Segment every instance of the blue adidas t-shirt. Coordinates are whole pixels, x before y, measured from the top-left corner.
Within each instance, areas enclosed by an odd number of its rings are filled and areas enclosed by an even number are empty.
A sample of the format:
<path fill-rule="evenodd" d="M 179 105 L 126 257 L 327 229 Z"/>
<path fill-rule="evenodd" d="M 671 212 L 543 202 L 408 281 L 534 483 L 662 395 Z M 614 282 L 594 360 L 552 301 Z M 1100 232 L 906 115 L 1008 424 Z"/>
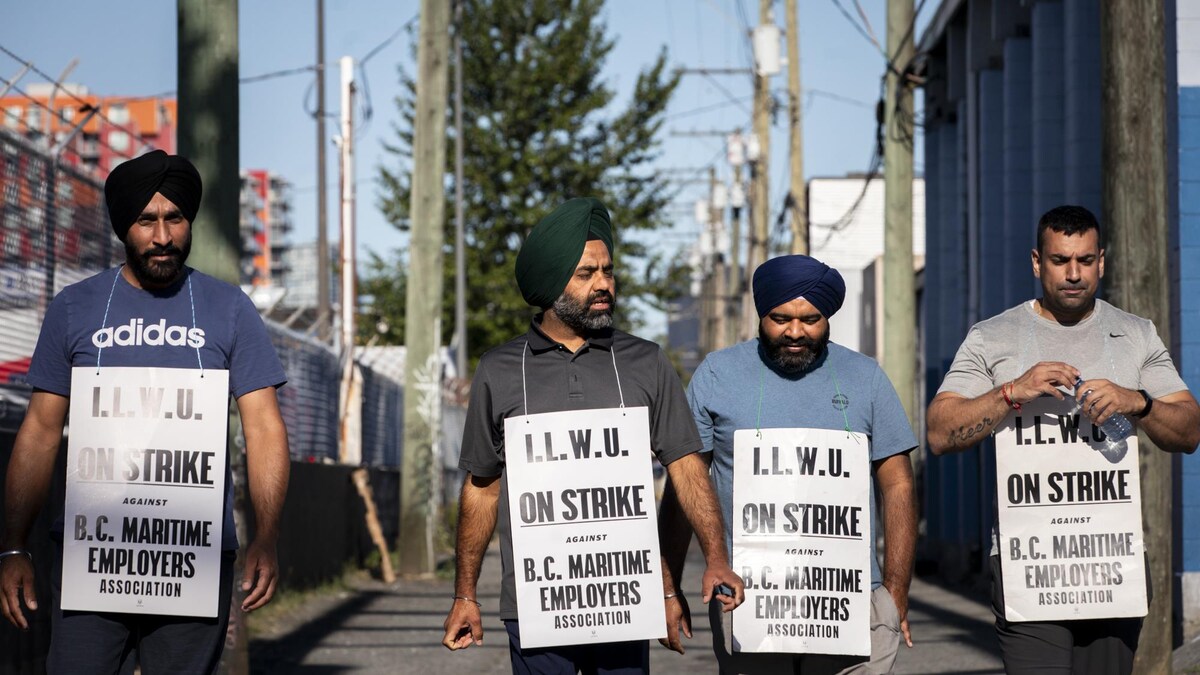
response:
<path fill-rule="evenodd" d="M 688 399 L 706 452 L 712 452 L 712 474 L 726 526 L 727 548 L 732 561 L 732 509 L 734 433 L 739 429 L 788 428 L 850 429 L 868 436 L 872 463 L 913 449 L 918 444 L 892 384 L 875 360 L 831 342 L 811 369 L 799 375 L 785 375 L 767 365 L 756 338 L 708 355 L 694 374 L 688 388 Z M 881 576 L 875 551 L 875 489 L 870 491 L 872 561 L 872 589 L 880 586 Z"/>
<path fill-rule="evenodd" d="M 239 288 L 189 268 L 183 281 L 168 289 L 155 291 L 134 288 L 115 267 L 63 289 L 49 305 L 28 373 L 28 383 L 38 389 L 69 397 L 73 366 L 198 368 L 201 362 L 204 368 L 228 370 L 230 394 L 235 398 L 262 388 L 282 386 L 287 380 L 262 320 L 250 299 Z M 223 549 L 232 550 L 238 547 L 232 512 L 232 480 L 227 460 L 224 502 Z M 62 533 L 62 518 L 56 521 L 54 531 Z"/>

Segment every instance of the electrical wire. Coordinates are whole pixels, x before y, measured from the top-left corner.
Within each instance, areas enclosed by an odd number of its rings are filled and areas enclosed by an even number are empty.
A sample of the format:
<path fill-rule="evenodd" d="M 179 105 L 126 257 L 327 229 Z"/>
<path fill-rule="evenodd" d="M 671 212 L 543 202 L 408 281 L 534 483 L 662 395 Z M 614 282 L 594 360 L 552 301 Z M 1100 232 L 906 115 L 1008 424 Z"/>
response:
<path fill-rule="evenodd" d="M 31 62 L 23 59 L 3 45 L 0 45 L 0 51 L 25 66 L 49 82 L 56 82 L 58 80 L 38 68 Z M 103 110 L 96 108 L 96 116 L 103 120 L 112 127 L 126 133 L 133 139 L 137 139 L 146 146 L 153 148 L 153 144 L 145 141 L 140 134 L 135 133 L 126 127 L 115 123 L 104 114 Z M 92 106 L 92 104 L 66 88 L 58 88 L 62 93 L 84 106 Z M 40 107 L 52 112 L 49 107 L 39 102 L 33 97 L 14 86 L 13 88 L 27 98 L 38 103 Z M 125 157 L 133 157 L 126 153 Z"/>

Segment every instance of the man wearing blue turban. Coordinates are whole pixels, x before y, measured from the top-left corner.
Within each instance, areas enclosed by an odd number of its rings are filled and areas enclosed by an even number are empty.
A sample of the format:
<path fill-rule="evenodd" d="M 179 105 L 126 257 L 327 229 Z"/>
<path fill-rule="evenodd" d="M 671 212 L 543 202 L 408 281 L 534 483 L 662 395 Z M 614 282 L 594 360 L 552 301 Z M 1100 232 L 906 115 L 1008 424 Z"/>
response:
<path fill-rule="evenodd" d="M 806 255 L 789 255 L 766 261 L 753 274 L 753 297 L 758 316 L 758 337 L 708 355 L 695 372 L 688 389 L 689 403 L 704 445 L 703 455 L 710 463 L 726 527 L 728 549 L 733 560 L 734 435 L 738 430 L 832 430 L 864 435 L 868 442 L 871 480 L 870 579 L 870 658 L 820 654 L 752 653 L 734 645 L 729 618 L 710 611 L 714 648 L 722 673 L 830 672 L 891 672 L 902 638 L 911 646 L 906 615 L 916 537 L 916 516 L 912 474 L 908 455 L 918 444 L 894 389 L 877 362 L 830 341 L 829 319 L 842 307 L 846 286 L 838 271 Z M 874 552 L 875 491 L 880 495 L 886 542 L 886 560 L 882 574 Z M 668 484 L 660 515 L 664 531 L 681 522 L 672 485 Z M 663 551 L 672 575 L 681 575 L 687 539 L 678 538 Z"/>
<path fill-rule="evenodd" d="M 612 415 L 614 409 L 647 409 L 650 450 L 673 478 L 686 488 L 681 508 L 696 531 L 708 565 L 701 583 L 702 600 L 730 611 L 742 601 L 742 580 L 729 568 L 714 491 L 678 377 L 659 345 L 612 328 L 617 291 L 614 275 L 612 226 L 607 208 L 595 198 L 572 198 L 557 208 L 534 226 L 516 258 L 515 277 L 524 299 L 539 310 L 526 333 L 484 354 L 473 378 L 459 466 L 467 473 L 462 487 L 457 529 L 455 591 L 442 644 L 452 651 L 482 643 L 483 635 L 477 585 L 484 554 L 495 528 L 500 528 L 502 579 L 499 616 L 505 623 L 513 673 L 646 673 L 649 668 L 648 640 L 601 641 L 593 630 L 591 641 L 581 644 L 566 632 L 538 647 L 546 637 L 537 617 L 519 613 L 517 575 L 529 584 L 528 569 L 520 565 L 522 551 L 516 549 L 508 496 L 509 482 L 532 476 L 506 453 L 507 426 L 545 415 Z M 685 607 L 682 592 L 673 585 L 664 587 L 665 624 L 678 619 Z M 570 475 L 575 489 L 595 471 L 595 464 L 585 464 Z M 563 488 L 542 475 L 536 479 L 548 490 Z M 660 561 L 653 560 L 651 575 L 659 574 Z M 658 589 L 642 587 L 641 593 L 657 593 Z M 649 481 L 648 456 L 644 466 Z M 676 638 L 672 646 L 682 652 Z"/>

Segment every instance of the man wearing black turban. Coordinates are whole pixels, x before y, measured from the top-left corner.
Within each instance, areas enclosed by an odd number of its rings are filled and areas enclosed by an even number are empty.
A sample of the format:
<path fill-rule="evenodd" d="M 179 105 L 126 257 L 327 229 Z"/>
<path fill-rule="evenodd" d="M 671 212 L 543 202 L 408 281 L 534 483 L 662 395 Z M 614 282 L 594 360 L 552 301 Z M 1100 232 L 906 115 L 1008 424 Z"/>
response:
<path fill-rule="evenodd" d="M 92 416 L 93 400 L 71 399 L 73 373 L 112 367 L 130 368 L 123 376 L 147 383 L 170 368 L 228 372 L 228 393 L 238 403 L 247 445 L 250 491 L 257 522 L 255 537 L 245 549 L 242 611 L 251 611 L 270 602 L 278 574 L 275 541 L 289 474 L 289 445 L 274 391 L 287 380 L 260 316 L 249 298 L 238 288 L 185 266 L 202 191 L 200 176 L 189 160 L 157 150 L 118 165 L 105 182 L 105 196 L 114 232 L 125 245 L 126 263 L 62 289 L 47 309 L 27 378 L 34 388 L 25 420 L 16 438 L 7 477 L 4 510 L 8 527 L 0 544 L 0 614 L 20 629 L 29 627 L 25 612 L 37 610 L 33 563 L 26 540 L 39 508 L 46 500 L 67 414 Z M 232 480 L 226 460 L 223 513 L 187 514 L 220 524 L 220 535 L 203 544 L 208 555 L 219 554 L 220 570 L 205 569 L 201 578 L 219 577 L 215 602 L 206 609 L 197 589 L 184 587 L 191 605 L 176 610 L 217 613 L 210 617 L 62 610 L 62 605 L 96 607 L 86 599 L 63 603 L 54 560 L 41 560 L 40 574 L 52 579 L 48 615 L 53 627 L 47 666 L 50 673 L 117 673 L 132 648 L 144 672 L 215 672 L 223 649 L 229 616 L 238 543 L 232 516 Z M 112 496 L 96 508 L 117 508 L 137 496 L 114 483 Z M 63 519 L 51 526 L 58 560 L 63 560 Z M 205 421 L 196 413 L 190 422 L 224 426 L 224 414 Z M 196 547 L 174 547 L 176 556 L 195 555 Z M 127 425 L 145 425 L 142 419 L 129 418 Z M 69 568 L 76 580 L 85 571 Z M 220 389 L 223 378 L 209 378 Z"/>
<path fill-rule="evenodd" d="M 569 200 L 536 224 L 523 245 L 516 260 L 516 280 L 527 303 L 540 309 L 527 333 L 483 355 L 473 379 L 459 467 L 468 472 L 462 488 L 457 535 L 455 592 L 443 642 L 451 651 L 482 643 L 483 632 L 475 590 L 485 550 L 499 519 L 503 574 L 500 614 L 507 628 L 514 673 L 648 672 L 649 655 L 646 641 L 624 642 L 530 649 L 521 648 L 505 470 L 505 421 L 514 417 L 551 412 L 613 409 L 624 406 L 649 408 L 651 449 L 681 489 L 680 502 L 705 551 L 707 566 L 701 585 L 703 601 L 715 597 L 726 612 L 742 603 L 743 581 L 729 568 L 715 496 L 704 463 L 696 453 L 701 447 L 675 371 L 658 345 L 611 328 L 616 299 L 611 221 L 607 209 L 597 199 L 583 198 Z M 686 610 L 683 595 L 664 573 L 667 622 L 676 625 Z M 673 533 L 659 529 L 663 537 L 691 537 L 689 525 Z M 728 595 L 716 590 L 721 584 L 733 589 Z M 683 651 L 673 631 L 672 648 Z M 589 474 L 580 468 L 581 480 Z"/>
<path fill-rule="evenodd" d="M 908 455 L 917 444 L 904 410 L 889 380 L 875 361 L 830 341 L 829 319 L 841 308 L 846 290 L 840 273 L 810 256 L 791 254 L 766 261 L 753 273 L 753 298 L 759 319 L 758 337 L 708 355 L 694 374 L 688 389 L 689 404 L 705 445 L 702 456 L 709 461 L 726 525 L 733 523 L 734 438 L 737 431 L 761 429 L 826 429 L 862 433 L 868 438 L 872 488 L 870 492 L 871 656 L 865 664 L 862 658 L 734 651 L 730 623 L 721 615 L 710 612 L 714 648 L 722 673 L 890 672 L 898 652 L 900 635 L 911 646 L 906 616 L 908 594 L 916 542 L 916 517 L 912 475 Z M 886 562 L 882 575 L 875 557 L 875 491 L 883 501 L 879 511 L 885 515 Z M 668 488 L 660 511 L 664 528 L 683 519 Z M 682 570 L 686 547 L 665 548 L 663 554 L 672 570 Z M 727 541 L 732 559 L 732 536 Z"/>

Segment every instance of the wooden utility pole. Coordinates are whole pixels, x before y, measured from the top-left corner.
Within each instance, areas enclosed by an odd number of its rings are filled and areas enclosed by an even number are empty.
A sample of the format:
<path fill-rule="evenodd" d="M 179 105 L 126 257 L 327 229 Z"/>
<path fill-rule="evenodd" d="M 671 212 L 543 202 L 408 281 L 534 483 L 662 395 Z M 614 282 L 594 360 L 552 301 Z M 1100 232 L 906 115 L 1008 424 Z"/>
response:
<path fill-rule="evenodd" d="M 883 366 L 901 400 L 913 429 L 919 429 L 916 417 L 916 314 L 912 224 L 913 146 L 913 93 L 910 81 L 898 74 L 911 63 L 914 53 L 912 22 L 914 18 L 913 0 L 889 0 L 887 7 L 887 53 L 894 56 L 886 75 L 884 163 L 885 193 L 885 232 L 883 272 L 884 331 Z"/>
<path fill-rule="evenodd" d="M 316 98 L 317 164 L 317 258 L 316 267 L 318 276 L 317 285 L 317 339 L 327 344 L 331 333 L 329 329 L 331 316 L 329 255 L 328 250 L 326 152 L 327 147 L 326 134 L 324 31 L 324 0 L 316 0 L 317 54 Z"/>
<path fill-rule="evenodd" d="M 770 118 L 771 100 L 769 76 L 756 69 L 755 77 L 753 125 L 759 148 L 757 160 L 753 168 L 753 206 L 751 215 L 753 222 L 753 234 L 751 242 L 751 257 L 747 272 L 753 275 L 753 270 L 768 258 L 769 219 Z M 768 24 L 774 21 L 771 7 L 773 0 L 760 0 L 760 24 Z"/>
<path fill-rule="evenodd" d="M 744 199 L 741 184 L 741 163 L 733 166 L 733 186 L 731 192 L 731 215 L 730 258 L 727 288 L 726 334 L 725 341 L 728 346 L 738 343 L 741 334 L 740 294 L 742 286 L 742 270 L 740 262 L 741 214 L 743 207 L 734 196 L 735 192 Z"/>
<path fill-rule="evenodd" d="M 455 170 L 455 316 L 456 368 L 457 378 L 468 379 L 468 348 L 466 306 L 465 230 L 463 184 L 464 168 L 463 109 L 463 71 L 462 48 L 463 0 L 455 0 L 454 57 L 455 76 L 454 80 Z"/>
<path fill-rule="evenodd" d="M 1107 276 L 1105 280 L 1109 300 L 1118 307 L 1153 321 L 1165 345 L 1171 345 L 1170 296 L 1168 234 L 1166 131 L 1166 81 L 1163 49 L 1146 49 L 1146 45 L 1164 45 L 1164 1 L 1160 0 L 1131 0 L 1127 2 L 1100 2 L 1102 57 L 1102 146 L 1103 190 L 1101 223 L 1107 228 Z M 1173 576 L 1172 571 L 1172 457 L 1158 449 L 1144 433 L 1139 432 L 1142 505 L 1144 535 L 1154 596 L 1143 624 L 1134 669 L 1134 673 L 1171 673 Z"/>
<path fill-rule="evenodd" d="M 197 225 L 188 264 L 192 267 L 227 282 L 238 285 L 241 253 L 240 220 L 238 37 L 238 0 L 177 0 L 178 153 L 192 161 L 201 177 L 205 192 L 193 225 Z M 221 673 L 249 673 L 248 632 L 240 606 L 244 594 L 240 589 L 244 561 L 240 555 L 235 570 L 230 609 L 230 626 L 220 664 Z M 245 456 L 240 443 L 241 425 L 236 405 L 230 405 L 227 446 L 233 480 L 235 524 L 239 542 L 248 543 Z"/>
<path fill-rule="evenodd" d="M 724 226 L 723 221 L 723 209 L 719 206 L 715 197 L 718 189 L 718 180 L 715 166 L 709 166 L 709 227 L 712 244 L 710 290 L 712 297 L 712 317 L 711 340 L 708 349 L 715 351 L 729 345 L 725 340 L 725 326 L 727 319 L 727 297 L 725 293 L 726 285 L 725 273 L 726 269 L 722 248 Z"/>
<path fill-rule="evenodd" d="M 179 0 L 177 6 L 178 33 L 177 62 L 179 126 L 177 132 L 178 152 L 193 162 L 202 177 L 204 194 L 196 220 L 199 224 L 188 264 L 232 284 L 239 284 L 241 245 L 240 233 L 239 112 L 237 0 Z"/>
<path fill-rule="evenodd" d="M 433 543 L 441 469 L 438 444 L 438 422 L 441 394 L 441 309 L 443 285 L 443 255 L 445 211 L 444 179 L 446 164 L 445 124 L 448 95 L 448 75 L 450 3 L 440 0 L 421 0 L 412 164 L 410 260 L 406 293 L 404 435 L 402 461 L 399 546 L 401 575 L 429 575 L 434 570 Z"/>
<path fill-rule="evenodd" d="M 806 186 L 803 165 L 803 140 L 801 94 L 801 59 L 799 41 L 797 0 L 786 0 L 786 28 L 785 35 L 787 40 L 790 162 L 791 241 L 790 254 L 805 254 L 809 253 Z"/>
<path fill-rule="evenodd" d="M 361 432 L 362 388 L 360 378 L 356 378 L 356 365 L 354 357 L 357 328 L 356 215 L 354 106 L 356 90 L 353 57 L 343 56 L 340 60 L 341 83 L 340 90 L 340 134 L 338 138 L 340 187 L 339 196 L 340 229 L 339 246 L 340 288 L 339 337 L 342 371 L 339 401 L 339 462 L 356 466 L 361 463 Z"/>

